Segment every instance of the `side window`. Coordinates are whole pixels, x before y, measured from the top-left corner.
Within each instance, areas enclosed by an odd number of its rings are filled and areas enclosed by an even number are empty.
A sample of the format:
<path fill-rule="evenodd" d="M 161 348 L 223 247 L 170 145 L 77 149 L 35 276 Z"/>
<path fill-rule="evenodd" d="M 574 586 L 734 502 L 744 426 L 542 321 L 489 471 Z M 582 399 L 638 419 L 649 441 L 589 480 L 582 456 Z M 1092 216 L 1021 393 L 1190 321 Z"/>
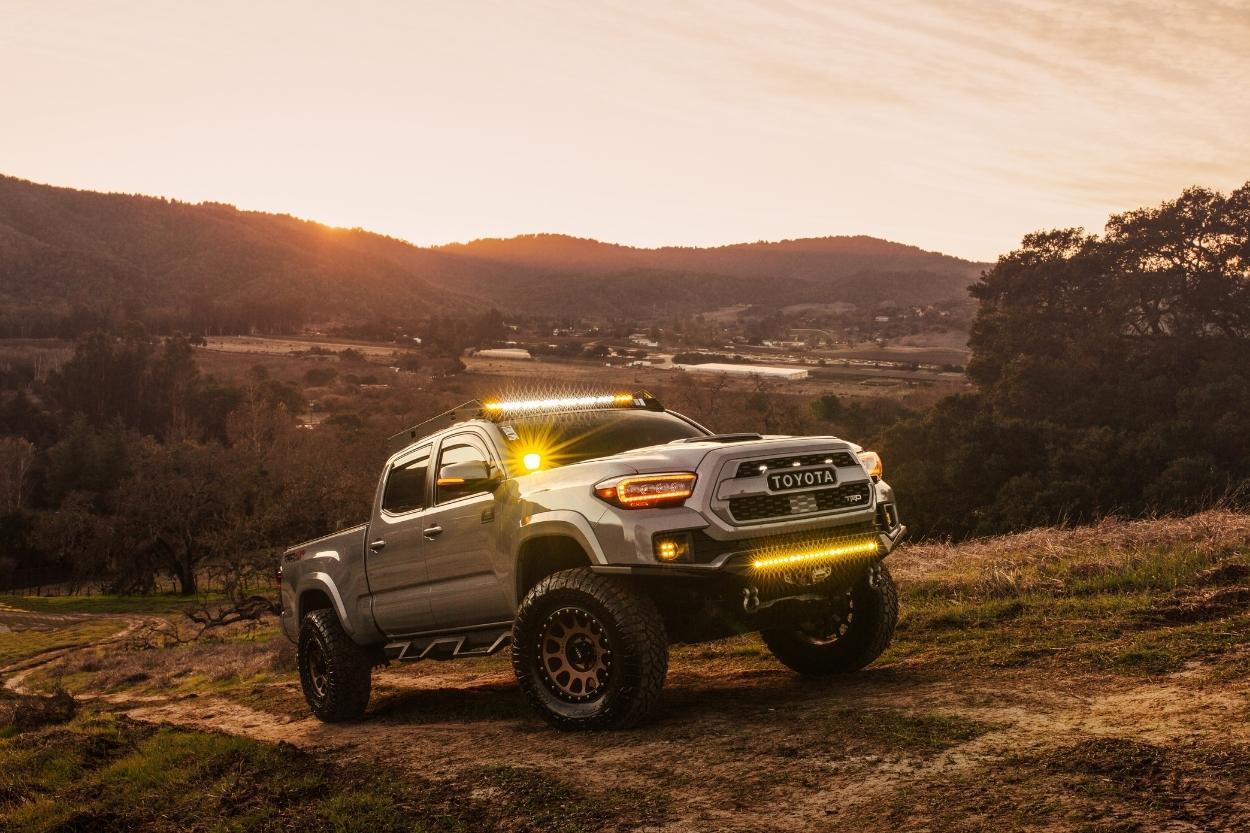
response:
<path fill-rule="evenodd" d="M 425 504 L 427 477 L 430 459 L 430 448 L 419 451 L 416 457 L 394 465 L 389 472 L 383 496 L 382 507 L 385 511 L 398 514 L 423 508 Z"/>
<path fill-rule="evenodd" d="M 450 464 L 472 461 L 483 461 L 489 466 L 491 462 L 488 453 L 475 441 L 463 435 L 451 439 L 448 444 L 443 446 L 440 451 L 438 466 L 438 471 Z M 479 485 L 470 483 L 458 485 L 436 485 L 436 503 L 440 504 L 452 500 L 483 492 Z"/>

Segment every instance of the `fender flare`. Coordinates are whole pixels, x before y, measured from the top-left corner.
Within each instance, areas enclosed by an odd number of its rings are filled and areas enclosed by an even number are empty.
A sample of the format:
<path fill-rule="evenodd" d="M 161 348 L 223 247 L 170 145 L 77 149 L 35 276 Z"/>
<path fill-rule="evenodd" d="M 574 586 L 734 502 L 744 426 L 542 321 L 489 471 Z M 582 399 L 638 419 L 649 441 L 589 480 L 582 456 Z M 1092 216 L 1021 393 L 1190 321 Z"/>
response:
<path fill-rule="evenodd" d="M 298 616 L 303 612 L 299 608 L 299 601 L 305 593 L 314 590 L 319 590 L 329 597 L 334 611 L 344 629 L 349 635 L 354 636 L 355 629 L 349 617 L 338 589 L 332 578 L 328 574 L 321 572 L 311 572 L 302 577 L 296 589 L 297 617 L 296 627 L 299 628 Z"/>
<path fill-rule="evenodd" d="M 526 542 L 541 537 L 561 537 L 570 538 L 577 542 L 590 557 L 593 564 L 601 565 L 609 563 L 588 520 L 580 513 L 570 510 L 551 510 L 532 515 L 522 524 L 517 540 L 517 553 Z"/>

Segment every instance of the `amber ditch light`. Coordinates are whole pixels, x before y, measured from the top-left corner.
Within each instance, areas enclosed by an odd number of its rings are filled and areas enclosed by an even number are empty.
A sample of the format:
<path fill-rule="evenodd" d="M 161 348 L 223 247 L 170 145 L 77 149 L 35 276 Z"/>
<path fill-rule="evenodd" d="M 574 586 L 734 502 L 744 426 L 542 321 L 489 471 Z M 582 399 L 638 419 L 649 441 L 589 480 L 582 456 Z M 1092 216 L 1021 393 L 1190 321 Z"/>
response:
<path fill-rule="evenodd" d="M 631 476 L 602 482 L 595 487 L 595 494 L 600 498 L 623 508 L 635 509 L 679 506 L 692 495 L 697 477 L 692 471 L 660 474 Z"/>
<path fill-rule="evenodd" d="M 858 456 L 861 463 L 869 475 L 872 477 L 880 478 L 883 474 L 883 463 L 880 455 L 874 451 L 861 451 Z"/>
<path fill-rule="evenodd" d="M 522 458 L 522 463 L 527 471 L 535 471 L 542 467 L 542 455 L 534 452 L 524 454 Z"/>

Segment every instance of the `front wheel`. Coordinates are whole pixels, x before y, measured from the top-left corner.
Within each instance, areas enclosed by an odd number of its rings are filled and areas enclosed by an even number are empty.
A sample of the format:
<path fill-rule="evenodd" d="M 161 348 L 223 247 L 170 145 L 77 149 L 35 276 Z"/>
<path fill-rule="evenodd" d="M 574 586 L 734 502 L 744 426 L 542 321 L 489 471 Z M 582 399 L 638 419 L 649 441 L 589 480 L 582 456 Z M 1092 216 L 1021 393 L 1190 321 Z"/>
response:
<path fill-rule="evenodd" d="M 857 671 L 875 660 L 889 645 L 897 622 L 898 612 L 897 590 L 886 567 L 879 563 L 856 583 L 849 592 L 829 599 L 823 604 L 810 606 L 808 614 L 792 625 L 764 630 L 760 636 L 776 658 L 791 669 L 807 675 L 825 675 Z"/>
<path fill-rule="evenodd" d="M 322 609 L 308 614 L 301 624 L 298 646 L 298 664 L 303 692 L 313 714 L 324 722 L 339 722 L 359 719 L 365 712 L 371 692 L 371 662 L 367 650 L 353 642 L 343 628 L 334 610 Z"/>
<path fill-rule="evenodd" d="M 529 701 L 549 723 L 560 729 L 620 728 L 637 724 L 649 717 L 657 704 L 669 664 L 665 626 L 654 602 L 620 579 L 597 574 L 585 568 L 560 571 L 541 580 L 523 599 L 513 627 L 512 652 L 514 672 Z"/>

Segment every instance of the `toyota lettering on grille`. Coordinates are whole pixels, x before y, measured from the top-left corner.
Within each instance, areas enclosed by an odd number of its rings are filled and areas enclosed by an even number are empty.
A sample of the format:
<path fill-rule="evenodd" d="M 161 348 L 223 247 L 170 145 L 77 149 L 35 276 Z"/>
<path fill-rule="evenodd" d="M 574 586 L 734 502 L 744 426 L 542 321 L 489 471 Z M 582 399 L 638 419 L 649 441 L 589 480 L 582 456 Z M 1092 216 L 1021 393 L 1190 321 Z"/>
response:
<path fill-rule="evenodd" d="M 770 491 L 777 492 L 834 485 L 838 482 L 833 467 L 824 468 L 776 472 L 768 474 L 767 481 Z"/>

